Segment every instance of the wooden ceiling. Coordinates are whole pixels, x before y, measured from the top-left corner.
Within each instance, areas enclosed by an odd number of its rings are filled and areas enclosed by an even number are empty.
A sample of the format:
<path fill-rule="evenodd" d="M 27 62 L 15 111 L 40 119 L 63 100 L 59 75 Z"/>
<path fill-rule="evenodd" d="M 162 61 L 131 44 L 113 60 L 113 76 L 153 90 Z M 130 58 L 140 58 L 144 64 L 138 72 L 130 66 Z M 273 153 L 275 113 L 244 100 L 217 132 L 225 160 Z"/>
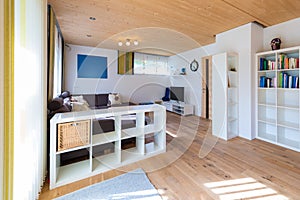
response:
<path fill-rule="evenodd" d="M 49 4 L 53 7 L 65 40 L 68 43 L 86 46 L 98 47 L 130 51 L 131 50 L 166 55 L 170 55 L 195 48 L 215 42 L 215 35 L 250 22 L 256 21 L 266 27 L 286 21 L 295 18 L 300 17 L 300 0 L 48 0 Z M 138 46 L 120 47 L 117 45 L 118 41 L 125 41 L 127 38 L 140 41 Z M 90 20 L 89 17 L 96 17 L 95 21 Z"/>

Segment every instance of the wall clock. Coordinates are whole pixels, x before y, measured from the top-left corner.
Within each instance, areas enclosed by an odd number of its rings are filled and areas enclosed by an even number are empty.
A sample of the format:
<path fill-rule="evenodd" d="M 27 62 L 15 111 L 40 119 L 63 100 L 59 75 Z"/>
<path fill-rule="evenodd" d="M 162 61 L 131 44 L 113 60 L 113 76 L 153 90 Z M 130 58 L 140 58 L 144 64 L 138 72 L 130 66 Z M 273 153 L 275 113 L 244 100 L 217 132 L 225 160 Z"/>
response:
<path fill-rule="evenodd" d="M 196 71 L 197 71 L 199 67 L 199 63 L 194 59 L 190 64 L 190 69 L 195 72 Z"/>

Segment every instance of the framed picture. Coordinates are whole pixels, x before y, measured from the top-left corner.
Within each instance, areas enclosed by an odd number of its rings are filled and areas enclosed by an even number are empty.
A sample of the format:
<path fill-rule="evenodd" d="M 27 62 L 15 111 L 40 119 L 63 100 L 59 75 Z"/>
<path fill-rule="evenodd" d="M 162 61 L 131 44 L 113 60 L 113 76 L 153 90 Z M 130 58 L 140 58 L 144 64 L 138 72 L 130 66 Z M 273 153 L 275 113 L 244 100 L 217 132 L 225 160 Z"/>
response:
<path fill-rule="evenodd" d="M 78 54 L 77 57 L 77 77 L 80 78 L 97 78 L 106 79 L 108 78 L 107 69 L 107 57 L 97 56 L 86 55 Z"/>

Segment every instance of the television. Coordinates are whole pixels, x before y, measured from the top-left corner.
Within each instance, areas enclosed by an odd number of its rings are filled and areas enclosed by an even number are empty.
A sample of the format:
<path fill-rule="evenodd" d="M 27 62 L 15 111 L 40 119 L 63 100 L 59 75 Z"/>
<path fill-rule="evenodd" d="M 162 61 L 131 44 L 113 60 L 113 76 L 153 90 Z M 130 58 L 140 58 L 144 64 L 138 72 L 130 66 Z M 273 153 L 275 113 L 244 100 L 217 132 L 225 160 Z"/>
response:
<path fill-rule="evenodd" d="M 184 102 L 184 87 L 170 87 L 170 100 Z"/>

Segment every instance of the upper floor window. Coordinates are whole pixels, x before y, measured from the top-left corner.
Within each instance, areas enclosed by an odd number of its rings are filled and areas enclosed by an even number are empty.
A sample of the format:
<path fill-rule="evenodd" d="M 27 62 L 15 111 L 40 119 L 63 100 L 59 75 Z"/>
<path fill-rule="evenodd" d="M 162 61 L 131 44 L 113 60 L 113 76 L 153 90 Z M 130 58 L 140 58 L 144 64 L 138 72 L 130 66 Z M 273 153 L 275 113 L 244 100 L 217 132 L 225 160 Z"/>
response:
<path fill-rule="evenodd" d="M 170 75 L 170 70 L 168 66 L 168 57 L 164 56 L 157 55 L 153 55 L 141 53 L 134 52 L 134 74 L 140 74 L 159 75 Z"/>

